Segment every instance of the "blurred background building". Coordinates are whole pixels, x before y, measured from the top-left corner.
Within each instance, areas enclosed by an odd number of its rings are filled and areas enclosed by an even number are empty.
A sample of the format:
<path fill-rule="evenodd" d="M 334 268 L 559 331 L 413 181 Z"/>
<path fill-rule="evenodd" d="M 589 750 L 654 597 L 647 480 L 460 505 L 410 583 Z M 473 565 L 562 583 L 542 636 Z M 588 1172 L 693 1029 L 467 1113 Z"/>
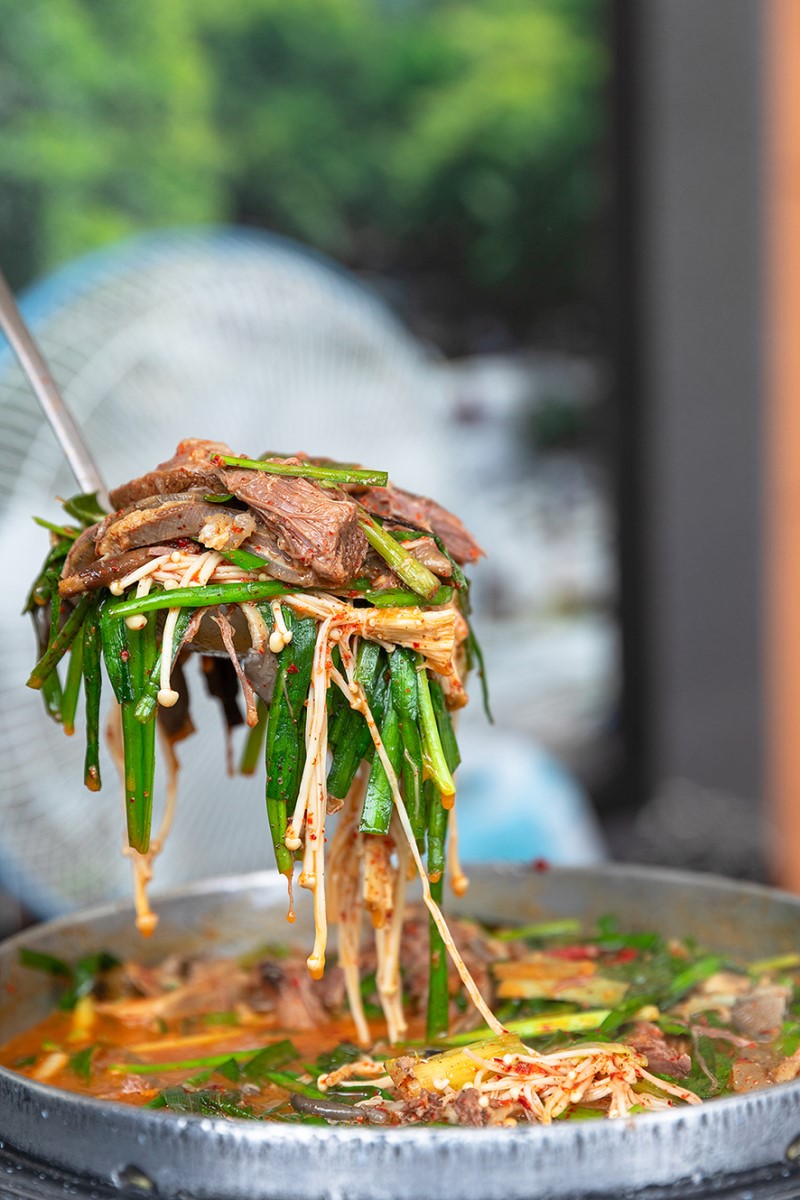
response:
<path fill-rule="evenodd" d="M 764 424 L 767 168 L 782 99 L 766 91 L 784 0 L 366 0 L 136 0 L 0 1 L 0 261 L 14 286 L 23 289 L 61 265 L 145 231 L 233 225 L 279 233 L 340 263 L 374 290 L 422 345 L 443 407 L 453 497 L 490 552 L 475 584 L 498 721 L 560 756 L 589 794 L 613 855 L 763 878 L 771 874 L 765 761 Z"/>

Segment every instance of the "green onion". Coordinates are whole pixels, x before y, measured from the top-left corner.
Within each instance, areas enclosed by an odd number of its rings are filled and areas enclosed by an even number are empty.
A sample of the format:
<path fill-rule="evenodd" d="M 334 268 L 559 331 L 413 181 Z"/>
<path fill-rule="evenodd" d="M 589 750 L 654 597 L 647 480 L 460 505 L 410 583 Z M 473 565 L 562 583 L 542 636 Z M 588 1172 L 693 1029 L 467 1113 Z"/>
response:
<path fill-rule="evenodd" d="M 212 461 L 229 466 L 261 471 L 270 474 L 292 477 L 299 477 L 331 483 L 357 483 L 378 486 L 386 486 L 388 482 L 388 472 L 356 468 L 343 465 L 324 466 L 307 463 L 290 464 L 268 460 L 256 460 L 223 455 L 215 455 Z"/>
<path fill-rule="evenodd" d="M 405 584 L 429 603 L 433 602 L 442 585 L 438 577 L 409 553 L 404 546 L 383 529 L 371 516 L 362 510 L 359 519 L 359 523 L 369 543 Z"/>

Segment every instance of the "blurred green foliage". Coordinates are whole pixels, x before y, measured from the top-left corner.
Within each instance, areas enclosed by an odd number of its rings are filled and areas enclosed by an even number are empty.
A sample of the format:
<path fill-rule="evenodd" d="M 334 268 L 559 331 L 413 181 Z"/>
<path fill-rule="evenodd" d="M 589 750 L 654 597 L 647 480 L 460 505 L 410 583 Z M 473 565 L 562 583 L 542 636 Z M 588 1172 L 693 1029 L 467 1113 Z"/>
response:
<path fill-rule="evenodd" d="M 359 269 L 430 281 L 456 313 L 492 309 L 513 324 L 516 315 L 582 299 L 592 268 L 591 240 L 602 201 L 606 58 L 603 0 L 0 0 L 0 254 L 16 284 L 66 259 L 138 229 L 210 221 L 242 221 L 288 233 Z"/>

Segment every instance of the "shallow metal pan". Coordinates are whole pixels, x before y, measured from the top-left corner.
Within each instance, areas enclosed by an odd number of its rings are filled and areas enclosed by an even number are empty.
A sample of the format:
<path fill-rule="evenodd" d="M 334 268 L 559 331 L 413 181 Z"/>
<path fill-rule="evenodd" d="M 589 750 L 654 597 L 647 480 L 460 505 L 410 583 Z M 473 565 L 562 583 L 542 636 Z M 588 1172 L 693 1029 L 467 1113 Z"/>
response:
<path fill-rule="evenodd" d="M 643 1194 L 701 1195 L 706 1181 L 719 1193 L 722 1178 L 770 1181 L 784 1196 L 793 1195 L 794 1155 L 800 1152 L 800 1083 L 624 1121 L 588 1122 L 511 1130 L 308 1128 L 182 1117 L 96 1101 L 28 1081 L 10 1071 L 0 1070 L 0 1146 L 22 1155 L 99 1187 L 202 1200 L 421 1200 L 428 1195 L 443 1200 L 511 1200 Z M 490 920 L 531 921 L 549 916 L 578 915 L 588 922 L 613 911 L 628 928 L 655 929 L 666 935 L 692 935 L 709 947 L 747 958 L 791 951 L 800 947 L 800 900 L 771 890 L 710 877 L 631 867 L 547 870 L 474 867 L 469 897 L 451 908 Z M 159 899 L 160 927 L 151 943 L 137 938 L 128 905 L 107 906 L 27 931 L 0 947 L 0 1040 L 45 1015 L 53 1001 L 49 982 L 16 964 L 21 944 L 69 958 L 103 947 L 123 956 L 135 953 L 151 961 L 175 949 L 237 951 L 286 937 L 284 879 L 267 872 L 197 884 Z M 308 938 L 308 917 L 302 915 L 291 937 Z"/>

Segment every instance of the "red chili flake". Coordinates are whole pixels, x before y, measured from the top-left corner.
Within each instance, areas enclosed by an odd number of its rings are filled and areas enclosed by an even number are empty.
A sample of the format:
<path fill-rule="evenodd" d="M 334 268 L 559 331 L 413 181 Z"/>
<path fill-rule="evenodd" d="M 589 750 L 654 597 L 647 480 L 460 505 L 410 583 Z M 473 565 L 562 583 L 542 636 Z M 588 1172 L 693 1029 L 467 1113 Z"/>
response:
<path fill-rule="evenodd" d="M 135 798 L 132 796 L 128 798 L 128 802 L 131 804 L 135 803 Z"/>
<path fill-rule="evenodd" d="M 5 989 L 8 994 L 13 995 L 16 993 L 17 989 L 16 985 L 12 983 L 7 984 Z"/>
<path fill-rule="evenodd" d="M 129 660 L 130 655 L 128 649 L 123 649 L 119 655 L 121 661 L 126 662 Z"/>
<path fill-rule="evenodd" d="M 420 643 L 418 642 L 412 642 L 412 646 L 415 650 L 419 649 Z"/>
<path fill-rule="evenodd" d="M 299 669 L 295 663 L 290 663 L 286 669 L 286 674 L 297 674 L 299 671 Z"/>
<path fill-rule="evenodd" d="M 624 963 L 633 961 L 639 956 L 637 950 L 631 946 L 618 951 L 613 960 L 616 963 Z"/>
<path fill-rule="evenodd" d="M 543 858 L 535 858 L 531 864 L 531 868 L 536 872 L 544 872 L 549 870 L 551 865 L 547 859 Z"/>

